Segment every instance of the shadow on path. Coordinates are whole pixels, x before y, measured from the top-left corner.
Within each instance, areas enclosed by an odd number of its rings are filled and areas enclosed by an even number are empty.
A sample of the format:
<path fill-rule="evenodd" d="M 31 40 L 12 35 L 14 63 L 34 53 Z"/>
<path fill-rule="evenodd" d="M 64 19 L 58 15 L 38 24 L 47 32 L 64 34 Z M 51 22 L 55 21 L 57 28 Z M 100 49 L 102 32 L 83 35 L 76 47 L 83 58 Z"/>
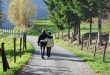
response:
<path fill-rule="evenodd" d="M 35 65 L 31 65 L 29 66 L 25 66 L 29 69 L 26 71 L 21 71 L 23 72 L 19 75 L 54 75 L 52 74 L 57 75 L 61 75 L 59 74 L 64 75 L 69 75 L 67 74 L 72 75 L 74 75 L 71 73 L 73 72 L 68 69 L 69 68 L 63 67 L 49 66 L 47 66 Z M 38 69 L 33 69 L 35 68 L 32 68 L 36 66 L 37 68 Z M 29 70 L 29 71 L 28 72 L 28 70 Z"/>
<path fill-rule="evenodd" d="M 77 56 L 67 54 L 61 53 L 63 54 L 59 53 L 52 53 L 50 58 L 46 60 L 60 60 L 58 61 L 63 60 L 69 61 L 82 62 L 86 62 L 86 60 L 79 59 Z M 36 51 L 35 50 L 34 55 L 40 55 L 40 51 Z M 46 54 L 46 53 L 45 52 L 45 54 Z"/>

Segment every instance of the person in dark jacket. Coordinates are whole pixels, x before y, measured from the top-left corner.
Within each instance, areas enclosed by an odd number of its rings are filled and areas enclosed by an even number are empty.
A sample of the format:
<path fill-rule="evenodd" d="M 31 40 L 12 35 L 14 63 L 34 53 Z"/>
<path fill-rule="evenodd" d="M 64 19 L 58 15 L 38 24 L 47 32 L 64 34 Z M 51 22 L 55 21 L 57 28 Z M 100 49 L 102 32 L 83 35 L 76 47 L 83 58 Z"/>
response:
<path fill-rule="evenodd" d="M 44 59 L 45 51 L 45 50 L 47 43 L 47 38 L 53 38 L 53 37 L 47 34 L 46 31 L 47 30 L 43 30 L 41 35 L 39 36 L 38 41 L 38 46 L 42 47 L 41 48 L 41 55 L 42 59 Z"/>

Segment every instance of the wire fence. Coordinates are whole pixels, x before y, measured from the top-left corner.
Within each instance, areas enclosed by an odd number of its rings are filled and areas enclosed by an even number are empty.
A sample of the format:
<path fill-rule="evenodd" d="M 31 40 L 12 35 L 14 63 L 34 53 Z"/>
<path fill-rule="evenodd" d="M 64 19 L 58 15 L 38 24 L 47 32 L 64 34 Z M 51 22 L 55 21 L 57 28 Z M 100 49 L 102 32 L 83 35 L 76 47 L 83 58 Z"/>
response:
<path fill-rule="evenodd" d="M 26 40 L 27 36 L 26 33 L 22 32 L 17 32 L 12 29 L 0 29 L 0 33 L 2 33 L 0 35 L 3 36 L 5 35 L 6 38 L 8 35 L 15 36 L 11 38 L 11 41 L 9 45 L 8 45 L 9 47 L 12 43 L 13 44 L 12 49 L 13 47 L 13 52 L 12 50 L 13 53 L 13 55 L 14 61 L 12 62 L 16 63 L 17 61 L 17 60 L 16 56 L 19 55 L 21 59 L 23 53 L 24 53 L 26 49 L 27 51 L 27 41 L 26 43 L 27 38 Z M 7 44 L 7 41 L 3 40 L 5 41 L 1 43 L 0 51 L 2 60 L 3 71 L 8 71 L 6 70 L 10 69 L 9 62 L 8 64 L 7 57 L 7 53 L 5 47 L 6 49 L 5 44 Z M 17 47 L 19 47 L 19 52 L 17 52 Z M 17 41 L 19 41 L 19 44 L 17 44 Z M 2 38 L 3 38 L 3 37 L 2 36 Z M 10 38 L 9 39 L 10 41 Z M 18 55 L 18 53 L 19 53 L 19 54 Z"/>

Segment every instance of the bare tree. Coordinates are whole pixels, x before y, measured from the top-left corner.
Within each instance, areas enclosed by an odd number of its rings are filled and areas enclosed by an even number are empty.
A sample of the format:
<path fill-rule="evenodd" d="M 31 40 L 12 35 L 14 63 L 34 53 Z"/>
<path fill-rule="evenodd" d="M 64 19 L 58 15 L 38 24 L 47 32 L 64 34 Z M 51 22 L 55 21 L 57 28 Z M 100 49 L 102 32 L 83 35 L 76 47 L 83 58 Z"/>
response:
<path fill-rule="evenodd" d="M 13 22 L 15 22 L 17 26 L 23 26 L 28 27 L 30 18 L 33 16 L 35 11 L 34 12 L 34 7 L 31 1 L 33 0 L 13 0 L 9 7 L 8 18 Z"/>

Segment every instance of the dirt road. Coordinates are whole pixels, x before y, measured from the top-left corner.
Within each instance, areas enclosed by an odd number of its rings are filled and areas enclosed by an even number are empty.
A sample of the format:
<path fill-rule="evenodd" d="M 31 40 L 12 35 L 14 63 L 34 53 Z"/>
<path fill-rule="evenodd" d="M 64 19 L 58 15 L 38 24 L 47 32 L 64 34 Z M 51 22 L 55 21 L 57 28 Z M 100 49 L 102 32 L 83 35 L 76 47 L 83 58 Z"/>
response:
<path fill-rule="evenodd" d="M 28 37 L 28 41 L 32 44 L 35 50 L 35 52 L 33 54 L 32 60 L 29 61 L 29 62 L 18 75 L 95 75 L 95 74 L 91 69 L 85 62 L 86 61 L 82 60 L 79 58 L 70 53 L 69 51 L 59 46 L 55 46 L 52 50 L 52 55 L 48 60 L 45 55 L 45 60 L 41 59 L 40 53 L 40 49 L 37 45 L 37 38 L 33 37 L 29 36 L 31 37 Z"/>

